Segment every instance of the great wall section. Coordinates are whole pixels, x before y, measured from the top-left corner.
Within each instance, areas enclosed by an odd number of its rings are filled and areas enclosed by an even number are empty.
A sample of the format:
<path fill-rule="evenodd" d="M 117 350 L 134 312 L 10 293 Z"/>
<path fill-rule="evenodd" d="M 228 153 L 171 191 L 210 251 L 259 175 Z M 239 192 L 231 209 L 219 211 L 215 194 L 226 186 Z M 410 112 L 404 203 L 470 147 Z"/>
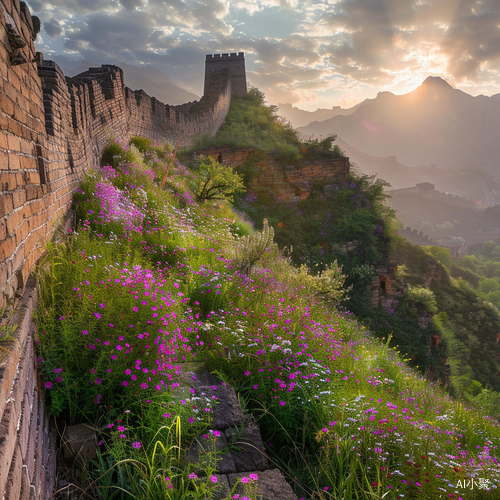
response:
<path fill-rule="evenodd" d="M 36 283 L 30 276 L 47 243 L 70 212 L 73 192 L 85 171 L 97 164 L 108 139 L 118 137 L 126 140 L 133 135 L 145 136 L 154 140 L 188 145 L 194 136 L 215 134 L 227 115 L 232 93 L 240 96 L 246 85 L 243 53 L 206 56 L 205 95 L 198 101 L 176 106 L 164 104 L 140 91 L 125 88 L 122 69 L 111 65 L 91 69 L 73 78 L 66 77 L 54 62 L 44 60 L 42 53 L 36 53 L 34 43 L 41 24 L 37 17 L 33 19 L 26 4 L 17 0 L 0 0 L 0 308 L 9 303 L 15 306 L 15 316 L 1 320 L 0 329 L 16 325 L 13 342 L 3 344 L 9 348 L 0 352 L 0 496 L 5 499 L 52 499 L 55 476 L 55 432 L 43 407 L 43 389 L 40 376 L 37 372 L 34 345 L 36 329 L 31 316 L 37 302 Z M 232 75 L 236 86 L 232 92 Z"/>
<path fill-rule="evenodd" d="M 194 137 L 204 135 L 214 136 L 226 117 L 233 96 L 245 95 L 247 86 L 243 53 L 206 55 L 204 93 L 200 101 L 173 106 L 161 102 L 142 91 L 125 88 L 122 69 L 109 64 L 93 68 L 72 78 L 66 77 L 57 65 L 36 52 L 34 45 L 40 22 L 32 17 L 25 3 L 18 0 L 0 0 L 0 308 L 8 303 L 15 305 L 15 314 L 7 320 L 18 327 L 8 353 L 0 352 L 0 493 L 5 500 L 23 499 L 48 500 L 53 497 L 55 479 L 56 431 L 44 411 L 42 379 L 37 371 L 35 350 L 36 328 L 32 320 L 32 313 L 37 303 L 36 282 L 30 275 L 48 243 L 71 214 L 72 195 L 85 171 L 97 165 L 108 140 L 118 137 L 125 140 L 136 134 L 160 142 L 180 143 L 181 147 L 190 145 Z M 281 200 L 307 199 L 314 181 L 338 182 L 347 180 L 349 170 L 349 158 L 336 158 L 298 167 L 289 166 L 284 169 L 271 161 L 261 161 L 259 173 L 252 182 L 251 189 L 268 191 Z M 235 148 L 220 146 L 201 151 L 221 161 L 240 165 L 253 152 L 253 148 Z M 395 277 L 394 269 L 379 270 L 376 290 L 384 284 L 389 289 Z M 406 232 L 424 244 L 435 244 L 425 234 L 405 227 Z M 486 235 L 471 235 L 461 249 L 483 240 Z M 272 495 L 285 498 L 286 482 Z M 236 468 L 229 470 L 225 482 L 231 486 L 231 477 L 240 471 Z M 500 237 L 499 229 L 487 234 L 494 240 Z M 8 325 L 0 317 L 0 331 Z M 458 204 L 465 203 L 456 197 L 452 201 Z"/>
<path fill-rule="evenodd" d="M 0 319 L 0 332 L 14 331 L 11 342 L 4 343 L 0 356 L 0 496 L 7 500 L 48 500 L 54 498 L 56 477 L 57 435 L 54 424 L 44 410 L 44 389 L 41 376 L 37 369 L 35 346 L 37 333 L 32 317 L 37 304 L 38 293 L 35 279 L 31 275 L 47 244 L 61 228 L 65 231 L 71 228 L 72 195 L 84 173 L 98 164 L 106 143 L 116 138 L 127 141 L 133 135 L 148 137 L 156 142 L 179 143 L 181 147 L 190 146 L 194 137 L 206 135 L 214 136 L 226 117 L 233 96 L 243 97 L 247 93 L 244 53 L 206 55 L 204 93 L 200 101 L 173 106 L 162 103 L 142 91 L 125 88 L 122 69 L 109 64 L 90 69 L 72 78 L 65 76 L 56 63 L 44 59 L 34 46 L 41 20 L 32 16 L 26 4 L 17 0 L 0 0 L 0 310 L 14 312 Z M 309 194 L 310 182 L 320 179 L 327 181 L 346 180 L 349 170 L 348 158 L 311 163 L 301 168 L 287 167 L 286 172 L 271 161 L 261 162 L 261 172 L 251 189 L 273 190 L 284 200 L 291 198 L 305 199 Z M 268 498 L 286 500 L 297 499 L 279 472 L 259 468 L 263 473 L 262 485 Z M 242 470 L 252 470 L 236 466 L 220 479 L 229 487 Z M 233 155 L 247 157 L 250 148 L 239 148 Z"/>

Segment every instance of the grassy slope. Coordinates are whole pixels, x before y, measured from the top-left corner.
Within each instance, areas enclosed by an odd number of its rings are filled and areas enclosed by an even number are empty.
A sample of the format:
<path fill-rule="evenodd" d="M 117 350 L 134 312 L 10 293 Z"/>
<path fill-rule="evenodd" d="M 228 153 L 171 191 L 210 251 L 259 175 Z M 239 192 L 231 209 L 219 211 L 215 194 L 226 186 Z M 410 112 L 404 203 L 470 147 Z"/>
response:
<path fill-rule="evenodd" d="M 462 496 L 456 480 L 471 476 L 489 478 L 496 489 L 499 473 L 495 458 L 500 430 L 492 420 L 449 399 L 441 389 L 430 385 L 395 354 L 347 316 L 341 315 L 316 292 L 317 278 L 302 274 L 275 250 L 266 252 L 247 275 L 240 272 L 256 240 L 240 240 L 238 235 L 246 230 L 224 205 L 194 204 L 183 186 L 197 179 L 180 167 L 170 179 L 167 191 L 161 191 L 151 174 L 162 175 L 166 166 L 157 161 L 143 167 L 135 153 L 116 169 L 98 169 L 88 176 L 76 198 L 79 221 L 78 234 L 49 248 L 50 272 L 42 273 L 42 305 L 38 317 L 40 367 L 45 375 L 50 409 L 70 422 L 88 421 L 102 428 L 104 458 L 129 477 L 122 485 L 130 498 L 205 498 L 212 484 L 183 472 L 183 454 L 195 434 L 207 428 L 211 402 L 193 401 L 189 393 L 183 402 L 171 396 L 179 382 L 179 364 L 190 359 L 204 359 L 237 389 L 248 410 L 258 417 L 269 453 L 288 473 L 298 494 L 305 498 L 446 498 Z M 102 493 L 103 476 L 111 486 L 118 486 L 121 475 L 104 474 L 94 487 Z M 488 498 L 485 491 L 467 491 L 467 498 Z M 94 464 L 89 470 L 99 477 L 103 465 Z M 153 457 L 153 450 L 157 440 L 165 446 Z M 225 359 L 224 347 L 240 355 Z M 206 464 L 207 479 L 212 474 L 213 461 Z M 182 450 L 174 448 L 180 431 Z"/>

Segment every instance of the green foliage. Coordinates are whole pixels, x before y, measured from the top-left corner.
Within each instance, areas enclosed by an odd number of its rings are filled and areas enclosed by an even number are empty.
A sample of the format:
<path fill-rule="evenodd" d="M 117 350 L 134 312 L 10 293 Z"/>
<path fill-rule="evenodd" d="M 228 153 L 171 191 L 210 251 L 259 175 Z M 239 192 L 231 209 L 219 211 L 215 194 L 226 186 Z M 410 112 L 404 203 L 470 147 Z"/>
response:
<path fill-rule="evenodd" d="M 492 278 L 488 279 L 483 279 L 479 282 L 478 289 L 481 292 L 485 294 L 492 292 L 498 291 L 500 287 L 500 283 L 496 279 Z"/>
<path fill-rule="evenodd" d="M 451 277 L 456 278 L 462 278 L 471 284 L 476 289 L 482 276 L 475 273 L 469 269 L 465 269 L 453 261 L 451 269 Z"/>
<path fill-rule="evenodd" d="M 252 146 L 267 152 L 275 152 L 276 155 L 285 158 L 293 158 L 298 155 L 300 143 L 293 128 L 276 115 L 277 107 L 266 105 L 264 94 L 255 88 L 251 88 L 248 92 L 246 97 L 232 99 L 229 112 L 224 122 L 213 141 L 202 138 L 191 148 L 195 151 L 214 144 L 226 144 L 233 147 Z"/>
<path fill-rule="evenodd" d="M 427 251 L 433 255 L 441 264 L 449 270 L 451 269 L 452 265 L 450 250 L 446 248 L 439 247 L 433 246 L 428 247 L 422 247 Z"/>
<path fill-rule="evenodd" d="M 197 201 L 203 202 L 213 200 L 222 200 L 233 201 L 233 195 L 244 190 L 244 186 L 241 176 L 233 171 L 231 167 L 221 164 L 210 157 L 206 156 L 201 156 L 198 160 L 195 193 Z"/>
<path fill-rule="evenodd" d="M 40 265 L 40 309 L 36 312 L 39 368 L 45 380 L 47 412 L 58 413 L 70 423 L 87 421 L 101 431 L 102 452 L 89 467 L 85 496 L 92 498 L 152 500 L 202 500 L 215 497 L 216 431 L 209 432 L 214 400 L 177 385 L 187 380 L 179 375 L 189 359 L 206 360 L 211 370 L 236 387 L 248 413 L 258 419 L 271 461 L 287 472 L 299 497 L 321 500 L 419 498 L 433 500 L 441 487 L 447 499 L 457 478 L 453 458 L 460 448 L 464 476 L 475 474 L 498 482 L 500 474 L 493 458 L 500 439 L 499 427 L 479 412 L 467 410 L 447 397 L 443 388 L 431 386 L 398 355 L 407 344 L 414 363 L 431 360 L 431 367 L 448 352 L 429 347 L 431 335 L 453 332 L 453 352 L 466 397 L 496 407 L 495 396 L 474 390 L 467 355 L 481 373 L 494 373 L 495 335 L 500 329 L 494 309 L 483 302 L 465 281 L 450 282 L 443 266 L 430 254 L 402 243 L 398 249 L 409 273 L 426 282 L 425 264 L 437 275 L 431 287 L 440 312 L 426 329 L 420 328 L 415 317 L 433 307 L 433 296 L 427 290 L 399 287 L 392 303 L 372 311 L 379 331 L 388 340 L 379 342 L 349 314 L 340 312 L 335 306 L 350 279 L 365 293 L 379 264 L 387 263 L 391 226 L 381 219 L 383 198 L 380 188 L 355 177 L 324 199 L 320 189 L 301 208 L 327 245 L 316 248 L 311 234 L 307 264 L 295 269 L 273 243 L 273 226 L 262 220 L 263 231 L 239 237 L 240 226 L 228 204 L 191 203 L 183 209 L 173 203 L 177 195 L 150 182 L 147 193 L 136 179 L 145 175 L 142 166 L 122 164 L 116 172 L 108 168 L 90 173 L 78 194 L 79 231 L 61 242 L 48 244 L 46 265 Z M 337 223 L 345 219 L 362 227 L 350 247 L 334 240 Z M 229 496 L 257 500 L 256 484 L 240 480 Z M 186 464 L 186 454 L 196 438 L 204 452 L 198 466 Z M 108 208 L 101 184 L 117 195 L 116 186 L 122 186 L 120 202 Z M 372 226 L 352 213 L 374 211 Z M 388 341 L 392 332 L 403 340 L 391 348 Z M 347 263 L 342 272 L 334 259 L 337 254 Z M 482 330 L 484 345 L 474 337 L 476 326 Z M 300 214 L 291 211 L 290 227 Z M 141 220 L 131 226 L 131 212 Z M 493 383 L 477 378 L 484 388 Z"/>
<path fill-rule="evenodd" d="M 478 262 L 478 259 L 473 255 L 467 255 L 462 258 L 462 259 L 461 263 L 463 267 L 470 269 L 472 271 L 476 271 Z"/>
<path fill-rule="evenodd" d="M 496 242 L 492 241 L 488 241 L 482 244 L 482 251 L 484 255 L 491 257 L 494 250 L 498 249 L 500 247 L 499 246 Z"/>
<path fill-rule="evenodd" d="M 117 140 L 113 141 L 110 140 L 104 150 L 101 158 L 100 165 L 101 166 L 109 165 L 115 168 L 119 168 L 120 165 L 135 164 L 140 165 L 143 161 L 143 157 L 139 154 L 139 150 L 133 145 L 129 146 L 125 145 L 122 141 Z"/>
<path fill-rule="evenodd" d="M 277 246 L 274 242 L 274 229 L 268 225 L 267 220 L 263 220 L 263 228 L 260 233 L 256 233 L 240 238 L 236 245 L 234 263 L 235 267 L 244 275 L 248 275 L 257 262 L 262 259 L 263 255 L 267 253 L 277 254 Z"/>
<path fill-rule="evenodd" d="M 329 158 L 337 158 L 345 156 L 345 154 L 338 145 L 332 145 L 338 136 L 332 135 L 321 140 L 317 139 L 310 139 L 303 143 L 301 150 L 302 158 L 301 158 L 303 162 L 309 162 Z"/>
<path fill-rule="evenodd" d="M 299 139 L 296 132 L 290 124 L 277 115 L 277 106 L 266 105 L 264 93 L 255 88 L 251 88 L 246 97 L 232 99 L 230 108 L 223 124 L 213 139 L 208 136 L 198 138 L 193 147 L 185 155 L 215 145 L 228 145 L 232 147 L 255 147 L 257 155 L 265 153 L 282 166 L 292 165 L 299 166 L 305 163 L 322 159 L 337 158 L 345 155 L 338 145 L 332 145 L 337 136 L 331 135 L 322 140 L 312 139 L 305 141 Z"/>
<path fill-rule="evenodd" d="M 150 138 L 134 136 L 130 138 L 130 143 L 132 144 L 143 154 L 151 148 L 152 144 L 152 142 Z"/>
<path fill-rule="evenodd" d="M 496 335 L 500 328 L 500 315 L 493 307 L 484 302 L 467 282 L 461 279 L 457 279 L 451 283 L 440 283 L 434 280 L 430 288 L 434 293 L 438 310 L 446 313 L 448 319 L 446 326 L 452 334 L 449 343 L 450 355 L 450 364 L 452 364 L 452 376 L 457 377 L 474 373 L 474 378 L 484 386 L 492 387 L 495 391 L 500 389 L 500 377 L 496 374 L 497 370 L 496 356 L 500 349 L 496 341 Z"/>
<path fill-rule="evenodd" d="M 435 299 L 434 294 L 431 290 L 421 287 L 411 287 L 407 289 L 404 296 L 407 301 L 423 306 L 424 309 L 432 313 L 436 313 L 437 312 Z"/>
<path fill-rule="evenodd" d="M 317 279 L 313 285 L 318 295 L 324 298 L 329 302 L 336 306 L 338 304 L 344 299 L 346 294 L 350 289 L 347 290 L 343 288 L 346 276 L 342 274 L 342 269 L 337 266 L 337 262 L 335 260 L 330 268 L 330 266 L 326 265 L 324 270 L 319 273 Z"/>

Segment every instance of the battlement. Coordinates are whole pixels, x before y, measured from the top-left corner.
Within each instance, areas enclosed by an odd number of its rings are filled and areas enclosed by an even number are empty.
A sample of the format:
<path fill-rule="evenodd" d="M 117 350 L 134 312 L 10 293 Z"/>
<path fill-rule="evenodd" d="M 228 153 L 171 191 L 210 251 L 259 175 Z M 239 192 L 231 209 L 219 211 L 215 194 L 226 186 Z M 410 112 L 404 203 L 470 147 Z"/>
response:
<path fill-rule="evenodd" d="M 206 55 L 206 61 L 210 61 L 214 60 L 218 61 L 235 60 L 241 61 L 242 59 L 244 62 L 244 52 L 240 52 L 238 53 L 232 53 L 228 54 L 228 53 L 209 55 Z"/>
<path fill-rule="evenodd" d="M 205 82 L 204 95 L 209 92 L 210 87 L 217 86 L 217 78 L 225 78 L 220 70 L 229 70 L 229 75 L 231 83 L 231 96 L 244 97 L 247 93 L 247 88 L 244 53 L 240 52 L 238 53 L 227 53 L 210 55 L 206 55 L 205 70 Z"/>

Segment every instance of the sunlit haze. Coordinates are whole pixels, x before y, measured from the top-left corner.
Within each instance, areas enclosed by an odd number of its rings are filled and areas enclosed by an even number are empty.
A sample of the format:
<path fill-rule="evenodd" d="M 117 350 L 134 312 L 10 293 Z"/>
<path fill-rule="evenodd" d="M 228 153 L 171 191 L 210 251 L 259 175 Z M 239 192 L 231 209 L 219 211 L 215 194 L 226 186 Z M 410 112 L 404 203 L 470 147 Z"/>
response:
<path fill-rule="evenodd" d="M 251 0 L 245 1 L 195 0 L 29 0 L 32 12 L 40 17 L 43 28 L 38 40 L 38 49 L 64 67 L 77 66 L 76 60 L 87 60 L 98 64 L 125 62 L 136 65 L 153 65 L 168 74 L 174 82 L 201 96 L 205 53 L 245 51 L 249 83 L 262 89 L 271 103 L 288 102 L 303 109 L 329 108 L 334 105 L 349 107 L 366 98 L 374 98 L 379 91 L 389 91 L 399 94 L 414 90 L 428 75 L 441 76 L 452 85 L 473 95 L 498 93 L 500 88 L 500 8 L 498 0 L 327 0 L 319 1 L 287 0 Z"/>

